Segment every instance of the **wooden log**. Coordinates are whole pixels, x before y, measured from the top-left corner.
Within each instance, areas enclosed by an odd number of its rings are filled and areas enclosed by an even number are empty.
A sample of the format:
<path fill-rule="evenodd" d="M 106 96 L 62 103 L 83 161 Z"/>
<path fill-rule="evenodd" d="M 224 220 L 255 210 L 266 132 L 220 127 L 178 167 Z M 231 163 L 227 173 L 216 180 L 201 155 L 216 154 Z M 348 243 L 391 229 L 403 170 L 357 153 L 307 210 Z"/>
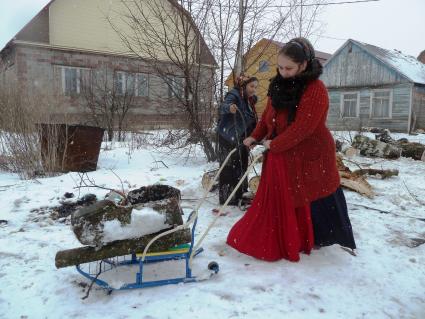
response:
<path fill-rule="evenodd" d="M 204 190 L 210 189 L 209 188 L 210 186 L 212 181 L 216 175 L 219 169 L 214 169 L 204 173 L 202 179 L 201 183 Z M 217 179 L 210 190 L 211 192 L 215 191 L 218 187 L 218 177 Z"/>
<path fill-rule="evenodd" d="M 87 245 L 100 246 L 102 242 L 104 223 L 108 221 L 117 220 L 122 224 L 129 224 L 131 220 L 131 215 L 132 207 L 119 207 L 113 202 L 109 200 L 103 200 L 86 207 L 83 207 L 71 214 L 71 221 L 72 229 L 77 238 L 82 244 Z"/>
<path fill-rule="evenodd" d="M 390 135 L 390 131 L 388 129 L 384 129 L 383 131 L 378 134 L 375 135 L 375 139 L 385 143 L 390 143 L 390 144 L 394 142 L 394 140 Z"/>
<path fill-rule="evenodd" d="M 139 237 L 147 233 L 138 233 L 137 228 L 135 233 L 131 234 L 127 237 L 118 237 L 113 234 L 105 234 L 105 228 L 108 222 L 113 221 L 119 221 L 121 226 L 128 226 L 126 231 L 130 231 L 133 220 L 139 218 L 136 212 L 145 208 L 149 208 L 159 214 L 158 218 L 163 218 L 164 222 L 164 228 L 172 227 L 183 224 L 182 214 L 183 214 L 180 204 L 180 190 L 166 185 L 151 185 L 129 192 L 127 198 L 131 205 L 125 206 L 120 206 L 109 200 L 103 200 L 89 206 L 81 208 L 72 214 L 71 220 L 72 228 L 78 240 L 85 245 L 100 247 L 110 241 L 121 239 L 129 239 L 133 237 Z M 160 230 L 158 228 L 151 231 L 151 233 Z"/>
<path fill-rule="evenodd" d="M 413 142 L 398 141 L 397 140 L 396 145 L 402 149 L 402 151 L 401 156 L 415 159 L 416 160 L 422 160 L 425 156 L 425 145 L 419 143 Z"/>
<path fill-rule="evenodd" d="M 345 188 L 356 192 L 369 198 L 372 198 L 376 195 L 373 191 L 371 186 L 364 178 L 360 177 L 357 179 L 352 179 L 344 177 L 341 176 L 341 186 Z"/>
<path fill-rule="evenodd" d="M 362 127 L 361 130 L 363 132 L 379 133 L 383 133 L 385 130 L 384 128 L 370 127 Z"/>
<path fill-rule="evenodd" d="M 398 159 L 401 155 L 401 149 L 395 146 L 394 145 L 371 139 L 365 136 L 358 135 L 355 136 L 353 141 L 352 146 L 360 150 L 360 154 L 364 156 L 385 158 L 392 159 Z"/>
<path fill-rule="evenodd" d="M 396 147 L 401 149 L 401 156 L 404 157 L 412 158 L 416 160 L 420 160 L 424 157 L 425 151 L 425 145 L 418 143 L 414 142 L 410 142 L 405 138 L 400 139 L 396 141 L 390 135 L 389 130 L 384 130 L 382 133 L 375 135 L 376 140 L 383 142 L 388 143 Z"/>
<path fill-rule="evenodd" d="M 342 157 L 340 154 L 337 154 L 337 167 L 340 175 L 341 181 L 341 186 L 345 188 L 356 192 L 367 197 L 372 198 L 376 195 L 375 194 L 371 186 L 363 176 L 359 175 L 354 175 L 349 168 L 344 165 Z"/>
<path fill-rule="evenodd" d="M 398 170 L 390 170 L 372 169 L 358 169 L 360 170 L 353 171 L 351 174 L 354 176 L 373 175 L 380 175 L 382 179 L 385 179 L 394 176 L 398 176 L 399 172 Z"/>
<path fill-rule="evenodd" d="M 108 244 L 98 249 L 94 247 L 86 246 L 57 252 L 55 259 L 55 264 L 57 268 L 62 268 L 114 257 L 127 255 L 133 253 L 142 253 L 147 245 L 158 233 L 148 235 L 135 239 L 115 241 Z M 191 241 L 191 234 L 189 229 L 184 229 L 165 236 L 159 239 L 153 243 L 148 252 L 156 252 L 165 251 L 177 245 L 184 244 Z"/>
<path fill-rule="evenodd" d="M 248 184 L 249 189 L 255 194 L 258 189 L 258 188 L 260 181 L 260 176 L 255 176 L 251 178 L 250 177 Z"/>

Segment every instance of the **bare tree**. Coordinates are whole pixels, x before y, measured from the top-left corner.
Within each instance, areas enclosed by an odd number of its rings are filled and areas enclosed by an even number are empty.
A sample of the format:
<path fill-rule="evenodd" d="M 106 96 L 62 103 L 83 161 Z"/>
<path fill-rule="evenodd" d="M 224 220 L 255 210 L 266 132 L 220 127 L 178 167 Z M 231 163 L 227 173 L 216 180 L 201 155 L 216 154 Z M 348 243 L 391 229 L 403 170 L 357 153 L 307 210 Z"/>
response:
<path fill-rule="evenodd" d="M 109 142 L 113 140 L 115 128 L 117 128 L 118 136 L 119 141 L 123 140 L 123 134 L 126 127 L 126 122 L 129 111 L 136 106 L 135 97 L 135 74 L 131 73 L 117 71 L 115 68 L 108 68 L 106 65 L 103 69 L 94 70 L 87 78 L 82 79 L 82 95 L 85 106 L 84 110 L 89 116 L 89 120 L 97 126 L 106 128 Z"/>
<path fill-rule="evenodd" d="M 235 0 L 228 0 L 226 1 L 218 1 L 215 7 L 211 7 L 210 21 L 208 25 L 207 40 L 216 57 L 218 57 L 219 65 L 217 77 L 217 81 L 219 89 L 218 92 L 218 103 L 222 102 L 224 98 L 224 88 L 225 74 L 227 69 L 233 67 L 231 62 L 235 56 L 234 45 L 233 47 L 234 40 L 238 33 L 239 24 L 236 23 L 238 16 L 238 12 L 234 4 Z"/>
<path fill-rule="evenodd" d="M 247 52 L 262 38 L 273 40 L 286 38 L 290 18 L 299 7 L 300 0 L 286 0 L 283 5 L 275 5 L 275 0 L 226 0 L 222 1 L 202 0 L 163 0 L 157 1 L 135 0 L 122 0 L 121 3 L 126 10 L 115 14 L 116 18 L 109 17 L 109 22 L 131 53 L 147 63 L 169 89 L 170 93 L 164 97 L 164 93 L 158 93 L 158 97 L 164 100 L 160 103 L 167 108 L 167 113 L 177 116 L 184 114 L 187 124 L 184 130 L 167 134 L 167 141 L 178 141 L 179 147 L 195 142 L 201 144 L 208 159 L 212 160 L 216 157 L 210 136 L 210 129 L 214 122 L 214 114 L 224 97 L 224 77 L 229 71 L 234 73 L 237 52 Z M 301 19 L 299 23 L 309 23 L 314 26 L 317 15 L 304 15 L 312 19 Z M 267 48 L 264 48 L 251 64 L 257 63 Z M 251 67 L 243 58 L 241 70 Z M 211 56 L 207 46 L 207 42 L 212 51 L 214 56 Z M 304 0 L 303 3 L 313 3 L 313 0 Z M 215 61 L 219 61 L 217 73 Z M 309 30 L 313 27 L 304 27 Z"/>
<path fill-rule="evenodd" d="M 228 0 L 216 2 L 211 7 L 211 14 L 209 15 L 207 40 L 217 59 L 220 63 L 217 78 L 218 85 L 217 100 L 219 104 L 224 98 L 224 75 L 230 73 L 234 76 L 258 63 L 274 40 L 283 41 L 295 37 L 293 30 L 296 28 L 303 31 L 301 35 L 309 38 L 313 37 L 313 42 L 317 33 L 324 27 L 319 22 L 322 0 L 289 0 L 278 2 L 274 0 Z M 247 56 L 242 54 L 250 51 L 257 42 L 264 38 L 270 40 L 268 45 L 264 46 L 254 59 L 247 60 Z"/>
<path fill-rule="evenodd" d="M 287 38 L 301 37 L 310 38 L 313 42 L 320 37 L 323 30 L 324 25 L 319 19 L 324 7 L 325 0 L 288 0 L 288 4 L 291 8 L 291 13 L 288 20 L 286 27 Z"/>
<path fill-rule="evenodd" d="M 159 91 L 152 93 L 162 100 L 161 105 L 166 107 L 168 113 L 175 114 L 177 118 L 184 119 L 187 127 L 182 131 L 174 131 L 174 139 L 190 141 L 201 145 L 209 161 L 215 160 L 216 156 L 209 132 L 213 121 L 212 117 L 213 111 L 213 79 L 215 64 L 214 58 L 209 52 L 202 35 L 206 28 L 206 18 L 210 8 L 209 1 L 174 1 L 170 0 L 152 1 L 135 0 L 133 1 L 122 1 L 122 5 L 126 8 L 126 12 L 120 15 L 120 20 L 127 28 L 120 28 L 118 21 L 110 19 L 110 23 L 130 51 L 148 64 L 168 89 L 167 93 Z"/>
<path fill-rule="evenodd" d="M 244 52 L 248 52 L 257 42 L 264 38 L 273 39 L 280 35 L 283 25 L 289 15 L 291 8 L 284 7 L 274 8 L 270 8 L 274 0 L 229 0 L 222 3 L 222 1 L 212 6 L 210 18 L 208 26 L 209 30 L 207 39 L 217 57 L 220 62 L 219 69 L 219 81 L 220 89 L 218 93 L 218 101 L 221 102 L 224 96 L 224 74 L 231 72 L 234 77 L 250 67 L 247 62 Z M 267 48 L 264 48 L 253 63 L 256 63 L 261 57 Z"/>
<path fill-rule="evenodd" d="M 4 170 L 8 170 L 18 174 L 22 179 L 33 178 L 43 175 L 55 175 L 57 164 L 63 163 L 64 158 L 57 152 L 58 146 L 62 141 L 56 125 L 52 125 L 48 127 L 45 123 L 51 122 L 51 115 L 56 106 L 55 98 L 49 96 L 47 97 L 41 92 L 34 90 L 30 95 L 14 81 L 12 81 L 6 85 L 0 85 L 0 169 Z"/>

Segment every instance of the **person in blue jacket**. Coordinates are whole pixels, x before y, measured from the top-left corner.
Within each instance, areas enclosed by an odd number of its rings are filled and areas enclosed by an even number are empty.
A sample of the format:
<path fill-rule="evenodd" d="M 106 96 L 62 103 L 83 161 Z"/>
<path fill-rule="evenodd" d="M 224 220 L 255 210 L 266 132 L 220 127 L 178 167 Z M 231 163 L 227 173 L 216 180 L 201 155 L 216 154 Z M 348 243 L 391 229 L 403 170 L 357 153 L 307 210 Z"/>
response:
<path fill-rule="evenodd" d="M 241 75 L 236 79 L 234 88 L 227 93 L 223 102 L 220 107 L 220 114 L 218 126 L 218 148 L 220 167 L 228 155 L 235 147 L 237 150 L 229 160 L 219 176 L 219 199 L 220 205 L 224 203 L 232 192 L 247 168 L 248 164 L 248 150 L 243 144 L 243 140 L 250 135 L 257 123 L 257 116 L 255 106 L 257 101 L 256 90 L 258 86 L 258 78 L 245 75 Z M 237 205 L 242 198 L 242 194 L 247 191 L 248 185 L 247 178 L 235 194 L 228 205 Z"/>

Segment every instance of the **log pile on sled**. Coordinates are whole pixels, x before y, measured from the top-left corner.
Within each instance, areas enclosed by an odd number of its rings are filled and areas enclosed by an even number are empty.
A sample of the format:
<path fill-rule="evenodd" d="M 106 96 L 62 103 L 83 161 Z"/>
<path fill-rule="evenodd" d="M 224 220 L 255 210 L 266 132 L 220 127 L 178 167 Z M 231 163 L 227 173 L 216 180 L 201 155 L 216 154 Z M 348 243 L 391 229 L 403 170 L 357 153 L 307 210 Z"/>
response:
<path fill-rule="evenodd" d="M 55 262 L 56 268 L 61 268 L 134 253 L 142 253 L 148 243 L 158 234 L 183 224 L 182 211 L 180 204 L 180 191 L 170 186 L 164 185 L 152 185 L 134 190 L 129 192 L 125 197 L 111 196 L 107 199 L 96 202 L 89 206 L 80 208 L 71 215 L 71 227 L 77 239 L 86 246 L 60 251 L 56 254 Z M 165 227 L 158 231 L 156 230 L 152 233 L 137 235 L 137 229 L 129 234 L 129 238 L 120 238 L 116 240 L 111 240 L 106 231 L 110 225 L 121 227 L 125 230 L 126 226 L 130 226 L 135 212 L 147 209 L 162 216 Z M 156 252 L 165 251 L 177 245 L 188 243 L 191 239 L 190 229 L 184 229 L 165 236 L 154 242 L 148 252 Z"/>

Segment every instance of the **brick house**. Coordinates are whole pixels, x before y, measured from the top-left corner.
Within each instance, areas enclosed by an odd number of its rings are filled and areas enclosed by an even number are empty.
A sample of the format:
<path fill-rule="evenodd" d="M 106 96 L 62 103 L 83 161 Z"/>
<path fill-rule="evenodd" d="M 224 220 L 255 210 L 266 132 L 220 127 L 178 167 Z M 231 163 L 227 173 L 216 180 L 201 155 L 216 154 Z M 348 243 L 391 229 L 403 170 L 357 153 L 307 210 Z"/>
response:
<path fill-rule="evenodd" d="M 53 121 L 84 124 L 94 124 L 85 114 L 85 100 L 83 96 L 83 80 L 90 77 L 96 72 L 104 71 L 113 76 L 113 82 L 118 94 L 123 94 L 130 90 L 134 96 L 135 107 L 131 109 L 129 118 L 135 127 L 144 128 L 179 126 L 184 125 L 184 116 L 176 107 L 179 92 L 183 82 L 182 74 L 169 74 L 169 82 L 165 82 L 163 77 L 156 72 L 148 58 L 142 59 L 129 52 L 106 18 L 108 14 L 120 12 L 123 8 L 120 1 L 98 0 L 51 0 L 0 52 L 0 85 L 14 83 L 25 93 L 53 97 L 56 110 L 50 115 Z M 202 76 L 205 80 L 205 92 L 203 98 L 207 104 L 213 101 L 213 78 L 216 62 L 201 36 L 199 58 Z M 162 0 L 164 4 L 179 10 L 183 10 L 174 0 Z M 170 63 L 165 59 L 162 63 L 166 66 Z M 185 12 L 190 21 L 189 13 Z"/>

